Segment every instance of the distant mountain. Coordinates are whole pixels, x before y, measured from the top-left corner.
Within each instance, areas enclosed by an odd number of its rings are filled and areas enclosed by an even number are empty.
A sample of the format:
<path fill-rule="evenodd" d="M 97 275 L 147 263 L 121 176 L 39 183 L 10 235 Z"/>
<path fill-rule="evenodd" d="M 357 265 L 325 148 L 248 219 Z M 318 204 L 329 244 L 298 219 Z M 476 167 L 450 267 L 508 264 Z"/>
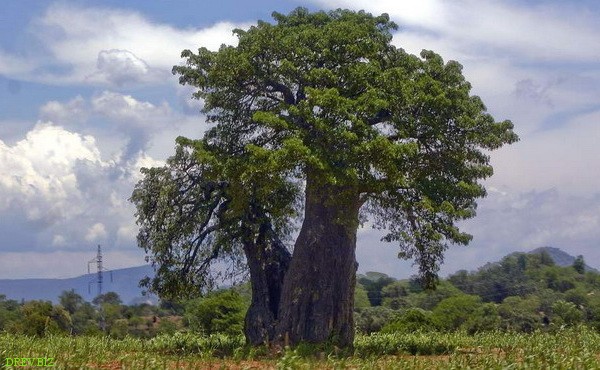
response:
<path fill-rule="evenodd" d="M 61 279 L 0 279 L 0 294 L 5 294 L 8 299 L 23 300 L 48 300 L 58 304 L 58 297 L 63 291 L 73 289 L 87 301 L 91 301 L 97 294 L 97 274 L 93 273 L 73 278 Z M 147 265 L 114 270 L 103 273 L 103 294 L 110 291 L 118 293 L 124 304 L 138 304 L 144 302 L 156 304 L 158 300 L 156 296 L 142 296 L 142 289 L 138 286 L 140 280 L 147 276 L 154 276 L 154 272 L 151 266 Z"/>
<path fill-rule="evenodd" d="M 577 258 L 569 254 L 558 248 L 546 246 L 547 247 L 543 247 L 537 248 L 527 253 L 534 254 L 540 254 L 546 252 L 553 260 L 555 264 L 559 266 L 564 267 L 572 266 L 574 261 Z M 586 264 L 585 267 L 587 271 L 591 271 L 598 272 L 598 270 Z"/>

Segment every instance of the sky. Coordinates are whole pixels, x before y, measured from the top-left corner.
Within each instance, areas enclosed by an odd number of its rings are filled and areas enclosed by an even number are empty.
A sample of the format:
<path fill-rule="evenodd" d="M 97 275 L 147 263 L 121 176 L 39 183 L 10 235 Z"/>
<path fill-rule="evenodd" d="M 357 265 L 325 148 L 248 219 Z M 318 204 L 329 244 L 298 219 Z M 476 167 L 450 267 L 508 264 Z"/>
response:
<path fill-rule="evenodd" d="M 525 251 L 544 246 L 558 247 L 573 255 L 584 255 L 589 266 L 600 267 L 600 102 L 600 5 L 597 1 L 509 0 L 403 0 L 315 0 L 301 1 L 277 0 L 204 2 L 198 1 L 166 1 L 4 0 L 0 13 L 0 278 L 69 277 L 87 272 L 87 262 L 94 257 L 97 244 L 103 245 L 106 267 L 112 269 L 144 264 L 144 252 L 136 246 L 135 208 L 128 201 L 141 167 L 160 166 L 174 151 L 174 139 L 180 135 L 198 139 L 207 127 L 198 102 L 189 98 L 194 89 L 180 86 L 169 70 L 181 62 L 180 51 L 204 46 L 214 51 L 222 43 L 236 45 L 233 28 L 246 28 L 260 20 L 271 21 L 272 11 L 286 13 L 301 5 L 312 10 L 343 8 L 388 14 L 400 26 L 391 42 L 416 55 L 423 49 L 434 50 L 446 60 L 458 60 L 464 67 L 464 74 L 496 120 L 512 119 L 521 141 L 489 154 L 496 173 L 484 182 L 489 196 L 480 200 L 476 218 L 461 223 L 461 227 L 475 237 L 469 246 L 450 247 L 440 274 L 444 276 L 459 269 L 471 270 L 514 251 Z M 400 279 L 415 273 L 410 261 L 397 260 L 397 246 L 379 241 L 379 232 L 366 228 L 359 230 L 357 252 L 359 272 L 380 271 Z"/>

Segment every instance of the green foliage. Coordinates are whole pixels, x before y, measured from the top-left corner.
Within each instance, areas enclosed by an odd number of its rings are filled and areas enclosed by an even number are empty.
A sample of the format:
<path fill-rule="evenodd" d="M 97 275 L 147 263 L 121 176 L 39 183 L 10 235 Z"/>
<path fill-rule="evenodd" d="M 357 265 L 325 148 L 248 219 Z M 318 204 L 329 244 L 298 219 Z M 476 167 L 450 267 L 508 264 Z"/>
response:
<path fill-rule="evenodd" d="M 26 335 L 37 336 L 41 336 L 53 334 L 69 333 L 71 326 L 71 319 L 69 314 L 65 309 L 60 306 L 53 306 L 50 301 L 30 301 L 21 306 L 22 317 L 22 333 Z"/>
<path fill-rule="evenodd" d="M 243 299 L 237 292 L 230 290 L 214 293 L 206 297 L 190 300 L 185 307 L 185 317 L 189 324 L 190 330 L 207 335 L 218 333 L 231 334 L 241 334 L 243 328 L 244 318 L 247 307 Z"/>
<path fill-rule="evenodd" d="M 367 291 L 362 284 L 358 283 L 357 283 L 355 287 L 354 298 L 354 308 L 357 309 L 362 309 L 364 308 L 371 307 L 371 303 L 369 299 Z"/>
<path fill-rule="evenodd" d="M 242 215 L 240 209 L 234 214 L 229 206 L 231 203 L 228 183 L 221 175 L 225 168 L 216 161 L 214 153 L 208 153 L 205 143 L 178 138 L 175 154 L 167 160 L 166 166 L 159 168 L 145 168 L 141 170 L 145 178 L 136 185 L 130 200 L 137 206 L 136 218 L 140 229 L 138 236 L 138 245 L 147 252 L 149 261 L 156 268 L 155 278 L 145 278 L 140 285 L 157 294 L 162 298 L 175 302 L 182 299 L 194 298 L 214 288 L 216 279 L 222 277 L 211 268 L 219 259 L 227 258 L 233 273 L 239 270 L 243 254 L 240 244 Z"/>
<path fill-rule="evenodd" d="M 63 291 L 59 297 L 60 304 L 69 314 L 71 322 L 70 333 L 73 334 L 93 334 L 99 332 L 98 327 L 96 310 L 89 302 L 85 302 L 83 298 L 73 290 L 67 291 Z"/>
<path fill-rule="evenodd" d="M 451 283 L 467 294 L 479 295 L 484 301 L 500 303 L 509 296 L 525 296 L 538 293 L 547 288 L 556 291 L 564 292 L 576 286 L 576 275 L 572 269 L 566 269 L 545 261 L 544 254 L 533 254 L 515 253 L 505 257 L 499 262 L 485 265 L 475 272 L 471 273 L 460 271 L 452 275 L 448 279 Z"/>
<path fill-rule="evenodd" d="M 555 328 L 564 325 L 573 325 L 585 321 L 595 327 L 597 320 L 596 297 L 600 287 L 600 275 L 592 271 L 585 272 L 572 266 L 566 267 L 555 265 L 545 251 L 538 254 L 510 254 L 497 263 L 484 266 L 474 273 L 460 271 L 450 276 L 448 280 L 464 292 L 480 296 L 484 302 L 497 302 L 502 299 L 497 311 L 501 318 L 500 328 L 504 330 L 530 331 L 543 327 Z M 583 258 L 577 258 L 580 267 L 585 265 Z M 496 319 L 494 315 L 494 319 L 483 326 L 489 327 Z M 475 326 L 468 330 L 479 330 Z"/>
<path fill-rule="evenodd" d="M 397 332 L 402 333 L 425 332 L 431 332 L 436 330 L 436 326 L 432 318 L 432 315 L 430 311 L 426 311 L 418 308 L 413 308 L 402 311 L 399 315 L 397 315 L 395 320 L 382 328 L 381 333 L 392 333 Z"/>
<path fill-rule="evenodd" d="M 84 302 L 83 304 L 79 305 L 76 309 L 71 315 L 72 322 L 73 328 L 73 334 L 85 334 L 90 335 L 95 334 L 99 334 L 99 329 L 97 320 L 98 316 L 96 311 L 94 307 L 88 302 Z"/>
<path fill-rule="evenodd" d="M 176 323 L 172 321 L 167 319 L 164 319 L 159 322 L 158 331 L 159 334 L 173 335 L 177 331 L 178 327 Z"/>
<path fill-rule="evenodd" d="M 409 294 L 404 300 L 407 307 L 415 307 L 427 310 L 431 310 L 443 300 L 450 297 L 462 294 L 461 291 L 451 284 L 445 281 L 440 281 L 436 289 L 423 289 L 415 290 L 413 287 L 413 294 Z"/>
<path fill-rule="evenodd" d="M 502 260 L 499 264 L 485 266 L 483 276 L 493 278 L 503 271 L 520 271 L 525 280 L 519 284 L 504 280 L 517 289 L 503 292 L 507 296 L 502 303 L 486 302 L 486 298 L 461 293 L 453 284 L 476 287 L 482 276 L 481 271 L 475 273 L 459 272 L 451 276 L 449 281 L 441 280 L 436 290 L 424 289 L 417 279 L 395 281 L 384 274 L 372 272 L 359 278 L 369 278 L 373 281 L 388 282 L 377 286 L 383 298 L 383 306 L 371 307 L 366 290 L 358 283 L 356 287 L 355 325 L 358 333 L 367 334 L 378 332 L 450 331 L 463 330 L 471 334 L 491 331 L 530 332 L 537 330 L 557 331 L 561 328 L 583 324 L 600 329 L 600 275 L 591 270 L 581 275 L 571 267 L 562 267 L 541 262 L 541 255 L 522 258 L 514 255 Z M 121 300 L 114 294 L 109 294 L 97 308 L 70 291 L 61 293 L 60 300 L 68 309 L 45 302 L 35 301 L 22 304 L 0 295 L 0 323 L 5 332 L 44 336 L 53 333 L 80 335 L 105 335 L 99 329 L 100 313 L 104 316 L 108 334 L 119 339 L 127 335 L 141 337 L 152 337 L 160 333 L 172 334 L 182 329 L 205 333 L 226 332 L 240 333 L 250 296 L 249 284 L 240 284 L 225 292 L 218 292 L 201 299 L 189 301 L 185 306 L 167 302 L 158 307 L 145 304 L 132 306 L 116 305 Z M 185 315 L 185 326 L 176 314 Z M 534 292 L 525 296 L 517 295 L 523 291 Z M 563 291 L 565 285 L 574 288 Z"/>
<path fill-rule="evenodd" d="M 123 318 L 123 311 L 124 307 L 120 304 L 108 303 L 102 303 L 99 312 L 99 316 L 103 317 L 108 331 L 110 333 L 114 324 L 119 320 Z"/>
<path fill-rule="evenodd" d="M 21 319 L 21 313 L 18 302 L 14 300 L 7 300 L 5 295 L 0 294 L 0 332 L 7 330 L 10 331 L 11 327 L 15 325 L 13 324 Z"/>
<path fill-rule="evenodd" d="M 115 319 L 111 324 L 109 334 L 110 332 L 110 336 L 119 339 L 123 339 L 128 333 L 128 324 L 129 324 L 127 319 Z"/>
<path fill-rule="evenodd" d="M 465 294 L 447 298 L 441 301 L 433 310 L 431 319 L 439 329 L 447 331 L 457 330 L 463 326 L 474 314 L 481 305 L 481 300 L 478 296 L 464 295 Z"/>
<path fill-rule="evenodd" d="M 92 303 L 96 305 L 108 304 L 118 306 L 122 304 L 122 303 L 121 299 L 117 293 L 113 292 L 108 292 L 93 298 Z"/>
<path fill-rule="evenodd" d="M 475 311 L 468 318 L 462 326 L 467 332 L 471 334 L 483 332 L 489 332 L 498 330 L 501 326 L 501 318 L 499 314 L 497 305 L 493 303 L 483 303 L 477 307 Z"/>
<path fill-rule="evenodd" d="M 498 308 L 498 312 L 501 318 L 501 325 L 504 330 L 513 331 L 520 331 L 529 333 L 541 327 L 542 323 L 542 318 L 540 315 L 540 302 L 538 298 L 534 296 L 524 298 L 515 296 L 511 297 L 507 297 Z"/>
<path fill-rule="evenodd" d="M 371 333 L 379 331 L 393 319 L 395 312 L 388 308 L 380 306 L 370 307 L 355 310 L 354 315 L 354 321 L 357 332 L 364 333 Z"/>
<path fill-rule="evenodd" d="M 363 286 L 367 293 L 368 298 L 371 306 L 381 306 L 383 298 L 382 295 L 382 288 L 394 282 L 396 280 L 392 278 L 385 274 L 376 272 L 367 272 L 366 275 L 359 275 L 357 278 L 359 284 Z"/>
<path fill-rule="evenodd" d="M 397 281 L 382 287 L 381 293 L 383 298 L 382 305 L 396 310 L 404 307 L 408 304 L 405 299 L 409 292 L 408 289 L 408 285 L 406 281 Z"/>
<path fill-rule="evenodd" d="M 580 274 L 584 274 L 585 272 L 586 265 L 584 259 L 582 255 L 578 255 L 573 263 L 573 267 L 577 273 L 578 272 Z"/>
<path fill-rule="evenodd" d="M 84 299 L 79 294 L 75 293 L 74 288 L 69 291 L 63 291 L 59 297 L 59 301 L 63 308 L 72 316 L 84 303 Z"/>
<path fill-rule="evenodd" d="M 462 74 L 462 66 L 454 61 L 446 62 L 432 51 L 423 51 L 418 57 L 392 45 L 392 33 L 397 27 L 386 14 L 375 16 L 362 11 L 339 10 L 313 13 L 299 7 L 287 15 L 273 13 L 275 23 L 261 22 L 247 30 L 235 30 L 238 46 L 222 46 L 217 52 L 202 48 L 182 51 L 185 63 L 172 68 L 181 83 L 198 89 L 192 96 L 203 100 L 203 111 L 214 126 L 198 141 L 180 138 L 175 154 L 163 168 L 143 169 L 144 179 L 137 184 L 130 200 L 136 205 L 139 230 L 138 241 L 157 269 L 157 278 L 143 281 L 145 286 L 164 295 L 198 294 L 212 283 L 209 265 L 225 255 L 240 263 L 239 224 L 252 228 L 252 218 L 269 217 L 279 235 L 286 236 L 300 210 L 302 182 L 311 174 L 321 184 L 347 189 L 349 193 L 360 194 L 367 203 L 364 210 L 374 221 L 375 226 L 389 230 L 385 240 L 399 243 L 402 258 L 414 258 L 419 267 L 425 284 L 433 285 L 444 250 L 452 243 L 467 244 L 471 237 L 458 229 L 455 222 L 475 216 L 476 199 L 486 194 L 480 181 L 493 173 L 487 152 L 518 140 L 510 121 L 496 122 L 488 112 L 480 98 L 470 94 L 471 87 Z M 347 203 L 348 195 L 340 191 L 332 202 Z M 369 296 L 373 305 L 382 304 L 376 292 Z"/>
<path fill-rule="evenodd" d="M 540 258 L 540 263 L 543 265 L 550 266 L 554 266 L 555 264 L 555 262 L 548 252 L 547 250 L 542 250 L 540 254 L 539 252 Z"/>
<path fill-rule="evenodd" d="M 557 300 L 552 306 L 553 320 L 554 324 L 559 325 L 566 325 L 570 326 L 578 324 L 582 321 L 583 317 L 583 313 L 574 303 L 561 300 Z"/>

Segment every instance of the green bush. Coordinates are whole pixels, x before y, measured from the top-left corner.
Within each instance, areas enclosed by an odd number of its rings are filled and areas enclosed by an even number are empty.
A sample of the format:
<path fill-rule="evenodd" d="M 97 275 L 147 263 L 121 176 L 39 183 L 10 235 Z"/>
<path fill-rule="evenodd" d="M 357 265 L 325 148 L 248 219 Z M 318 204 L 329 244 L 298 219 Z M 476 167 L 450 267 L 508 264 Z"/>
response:
<path fill-rule="evenodd" d="M 461 295 L 450 297 L 443 300 L 433 309 L 431 319 L 440 330 L 450 331 L 459 329 L 470 319 L 471 319 L 481 305 L 481 299 L 477 296 L 461 294 Z"/>
<path fill-rule="evenodd" d="M 397 316 L 397 318 L 392 322 L 384 326 L 381 331 L 383 333 L 392 333 L 396 332 L 403 333 L 410 333 L 419 331 L 423 331 L 425 332 L 435 330 L 435 325 L 431 317 L 432 316 L 430 311 L 426 311 L 418 308 L 414 308 L 406 310 Z"/>
<path fill-rule="evenodd" d="M 227 290 L 214 293 L 208 296 L 189 301 L 185 306 L 185 317 L 191 331 L 207 335 L 218 333 L 237 335 L 242 333 L 247 306 L 240 294 L 232 290 Z"/>
<path fill-rule="evenodd" d="M 527 333 L 533 332 L 541 327 L 542 321 L 540 313 L 540 301 L 538 297 L 533 296 L 525 298 L 514 296 L 516 297 L 507 297 L 498 307 L 498 312 L 501 318 L 501 329 L 509 331 L 519 331 Z"/>
<path fill-rule="evenodd" d="M 583 319 L 583 313 L 575 304 L 571 302 L 567 302 L 563 300 L 559 300 L 553 304 L 552 309 L 553 313 L 552 317 L 552 321 L 557 325 L 564 325 L 571 326 L 580 323 Z"/>
<path fill-rule="evenodd" d="M 467 320 L 463 325 L 463 328 L 470 334 L 482 332 L 495 331 L 500 327 L 501 319 L 498 313 L 497 305 L 493 303 L 485 303 L 478 307 L 473 314 Z"/>
<path fill-rule="evenodd" d="M 394 311 L 386 307 L 380 306 L 375 307 L 370 307 L 358 309 L 354 312 L 354 319 L 356 331 L 360 333 L 367 334 L 379 331 L 393 320 L 394 316 Z"/>

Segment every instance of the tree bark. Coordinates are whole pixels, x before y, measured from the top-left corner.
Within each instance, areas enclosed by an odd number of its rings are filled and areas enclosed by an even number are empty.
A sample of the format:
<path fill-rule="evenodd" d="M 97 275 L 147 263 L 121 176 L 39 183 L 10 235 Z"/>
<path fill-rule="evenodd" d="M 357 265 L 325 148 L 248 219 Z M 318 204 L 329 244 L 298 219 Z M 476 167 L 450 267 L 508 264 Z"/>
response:
<path fill-rule="evenodd" d="M 356 236 L 358 226 L 359 196 L 357 189 L 326 184 L 319 180 L 320 176 L 315 173 L 308 173 L 307 178 L 304 221 L 295 246 L 291 264 L 284 280 L 277 330 L 277 339 L 287 344 L 293 345 L 303 342 L 321 343 L 326 342 L 342 347 L 352 346 L 354 337 L 353 308 L 357 264 L 355 256 Z"/>
<path fill-rule="evenodd" d="M 269 223 L 264 223 L 260 226 L 257 240 L 245 240 L 244 249 L 250 273 L 252 292 L 252 301 L 245 318 L 245 326 L 244 330 L 247 342 L 252 345 L 257 345 L 272 342 L 274 338 L 279 309 L 281 294 L 284 278 L 290 264 L 291 254 L 273 231 Z"/>

